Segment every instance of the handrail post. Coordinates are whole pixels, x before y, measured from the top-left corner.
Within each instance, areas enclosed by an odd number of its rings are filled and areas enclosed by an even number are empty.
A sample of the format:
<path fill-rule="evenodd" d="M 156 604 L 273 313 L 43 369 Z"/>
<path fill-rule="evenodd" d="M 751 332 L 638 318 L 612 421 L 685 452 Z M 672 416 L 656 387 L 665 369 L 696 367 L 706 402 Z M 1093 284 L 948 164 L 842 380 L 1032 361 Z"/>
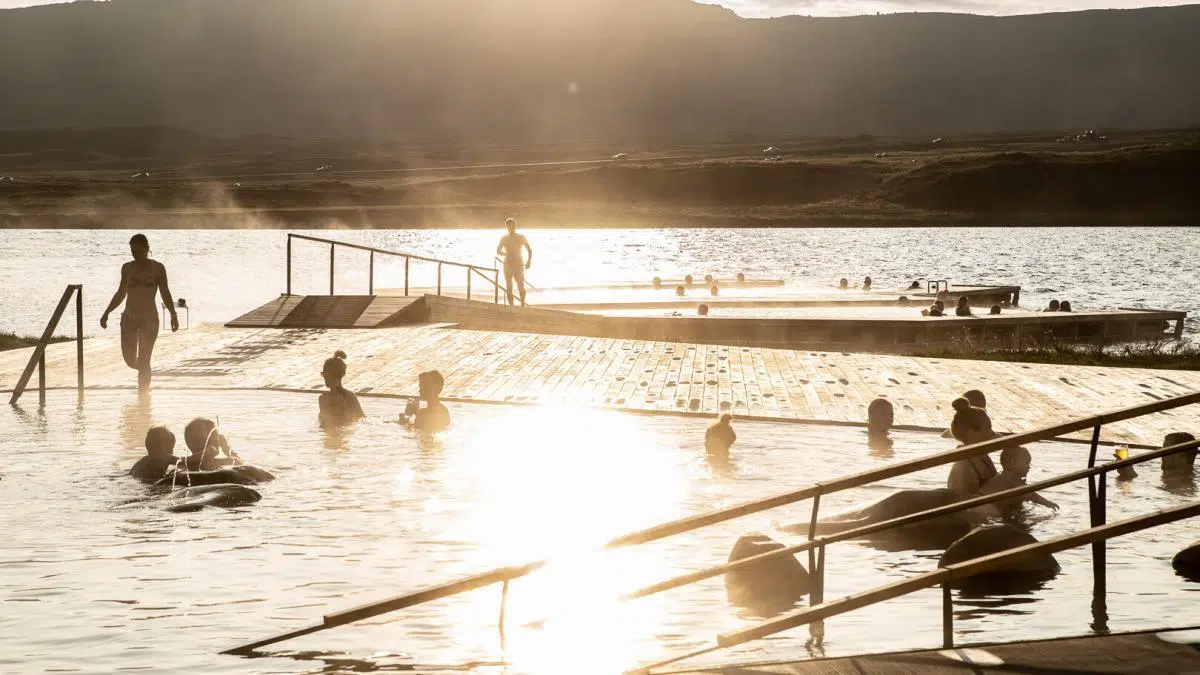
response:
<path fill-rule="evenodd" d="M 510 582 L 507 578 L 502 584 L 501 597 L 498 622 L 498 626 L 501 650 L 502 653 L 506 652 L 506 608 Z"/>
<path fill-rule="evenodd" d="M 1088 464 L 1088 468 L 1093 468 L 1095 465 L 1098 449 L 1099 440 L 1101 428 L 1099 424 L 1094 427 L 1092 437 Z"/>
<path fill-rule="evenodd" d="M 372 250 L 369 257 L 369 291 L 368 295 L 374 296 L 374 280 L 375 258 L 375 252 Z"/>
<path fill-rule="evenodd" d="M 287 295 L 291 297 L 292 291 L 292 245 L 293 235 L 289 232 L 287 236 L 286 257 L 286 266 L 287 280 L 286 287 Z"/>
<path fill-rule="evenodd" d="M 1106 540 L 1099 540 L 1092 543 L 1093 579 L 1093 629 L 1098 632 L 1107 632 L 1106 573 Z M 1104 472 L 1093 478 L 1089 478 L 1089 488 L 1095 487 L 1095 493 L 1093 497 L 1091 524 L 1093 528 L 1104 525 L 1106 521 L 1106 494 L 1107 472 Z M 1098 479 L 1098 485 L 1094 484 L 1094 479 Z"/>
<path fill-rule="evenodd" d="M 471 300 L 471 289 L 472 275 L 473 267 L 468 267 L 467 272 L 466 297 L 467 301 Z"/>
<path fill-rule="evenodd" d="M 442 285 L 442 264 L 440 261 L 437 266 L 437 295 L 441 297 Z"/>
<path fill-rule="evenodd" d="M 814 606 L 823 602 L 824 558 L 825 547 L 821 546 L 818 551 L 810 547 L 808 554 L 810 577 L 809 602 L 810 606 Z M 809 542 L 815 538 L 820 505 L 820 493 L 814 495 L 808 534 Z M 817 621 L 809 625 L 810 636 L 815 640 L 823 639 L 823 622 Z"/>
<path fill-rule="evenodd" d="M 942 585 L 943 635 L 943 649 L 954 649 L 953 613 L 953 605 L 950 581 L 946 580 Z"/>
<path fill-rule="evenodd" d="M 39 405 L 44 408 L 46 401 L 46 377 L 45 354 L 44 349 L 40 355 L 38 363 L 39 391 Z"/>
<path fill-rule="evenodd" d="M 499 276 L 499 272 L 497 268 L 493 267 L 494 277 L 494 304 L 500 304 L 500 297 Z"/>
<path fill-rule="evenodd" d="M 409 275 L 410 257 L 405 255 L 404 272 L 404 295 L 407 297 L 409 294 Z"/>
<path fill-rule="evenodd" d="M 78 285 L 76 289 L 76 304 L 77 336 L 76 340 L 77 346 L 77 384 L 79 395 L 83 395 L 85 383 L 84 383 L 83 324 L 83 285 Z"/>
<path fill-rule="evenodd" d="M 335 274 L 335 254 L 336 244 L 331 243 L 330 248 L 330 260 L 329 295 L 334 295 L 335 287 L 335 282 L 334 278 Z"/>

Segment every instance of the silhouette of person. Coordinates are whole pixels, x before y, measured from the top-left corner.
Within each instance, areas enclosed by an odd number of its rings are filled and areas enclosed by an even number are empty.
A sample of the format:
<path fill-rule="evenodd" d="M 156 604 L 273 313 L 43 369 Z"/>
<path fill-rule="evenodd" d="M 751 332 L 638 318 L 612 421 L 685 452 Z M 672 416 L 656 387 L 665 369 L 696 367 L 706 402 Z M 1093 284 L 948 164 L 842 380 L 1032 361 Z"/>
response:
<path fill-rule="evenodd" d="M 446 430 L 451 424 L 450 412 L 440 400 L 440 396 L 444 388 L 444 376 L 438 371 L 430 371 L 422 373 L 418 376 L 419 400 L 409 400 L 405 411 L 401 418 L 401 422 L 410 423 L 415 430 L 435 433 Z M 426 401 L 426 407 L 420 407 L 420 401 Z"/>
<path fill-rule="evenodd" d="M 138 386 L 141 391 L 149 388 L 151 377 L 151 357 L 159 330 L 159 314 L 155 300 L 159 293 L 170 314 L 172 332 L 177 331 L 179 326 L 178 319 L 168 284 L 167 273 L 164 265 L 149 258 L 150 248 L 147 237 L 143 234 L 135 234 L 130 240 L 130 250 L 134 259 L 122 266 L 119 287 L 100 319 L 101 329 L 107 329 L 109 315 L 124 301 L 125 305 L 120 324 L 122 352 L 126 365 L 138 371 Z"/>
<path fill-rule="evenodd" d="M 319 421 L 322 427 L 330 428 L 345 426 L 356 422 L 365 416 L 356 395 L 343 387 L 342 382 L 347 370 L 345 360 L 347 355 L 339 349 L 333 357 L 323 363 L 322 376 L 329 391 L 321 394 L 319 398 Z"/>
<path fill-rule="evenodd" d="M 721 414 L 718 420 L 710 425 L 706 430 L 705 435 L 706 458 L 711 465 L 718 468 L 728 468 L 730 460 L 730 449 L 736 441 L 736 434 L 731 424 L 733 414 L 726 412 Z"/>
<path fill-rule="evenodd" d="M 997 434 L 993 431 L 990 418 L 984 409 L 972 406 L 967 398 L 959 398 L 952 403 L 955 413 L 951 426 L 952 435 L 963 446 L 979 443 L 996 438 Z M 974 496 L 982 486 L 998 474 L 990 457 L 986 454 L 968 459 L 959 460 L 953 464 L 947 480 L 947 487 L 962 499 Z"/>
<path fill-rule="evenodd" d="M 504 273 L 506 281 L 508 304 L 514 305 L 513 285 L 514 277 L 517 282 L 521 306 L 526 305 L 525 271 L 531 267 L 533 251 L 525 236 L 516 232 L 517 226 L 516 219 L 508 218 L 505 222 L 508 234 L 501 238 L 496 251 L 497 255 L 503 255 Z M 522 248 L 527 252 L 527 256 L 522 261 Z"/>
<path fill-rule="evenodd" d="M 136 462 L 129 472 L 131 476 L 144 483 L 153 484 L 165 475 L 169 467 L 176 463 L 173 453 L 176 441 L 175 435 L 164 426 L 155 426 L 147 431 L 145 439 L 145 447 L 148 453 Z"/>
<path fill-rule="evenodd" d="M 892 440 L 889 436 L 889 432 L 894 422 L 894 408 L 889 400 L 882 398 L 876 398 L 867 407 L 867 418 L 868 446 L 873 455 L 884 457 L 890 456 L 890 451 L 893 446 Z"/>

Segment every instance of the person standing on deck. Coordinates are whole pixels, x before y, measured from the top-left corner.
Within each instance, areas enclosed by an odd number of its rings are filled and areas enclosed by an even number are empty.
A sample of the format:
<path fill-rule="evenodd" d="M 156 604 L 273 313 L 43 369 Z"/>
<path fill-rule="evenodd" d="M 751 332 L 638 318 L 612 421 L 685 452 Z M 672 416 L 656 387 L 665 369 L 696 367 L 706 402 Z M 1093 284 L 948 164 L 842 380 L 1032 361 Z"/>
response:
<path fill-rule="evenodd" d="M 129 367 L 138 370 L 138 390 L 148 390 L 151 378 L 151 356 L 159 331 L 159 314 L 155 300 L 159 293 L 171 317 L 171 331 L 177 331 L 179 327 L 178 319 L 168 284 L 167 275 L 164 265 L 149 258 L 150 248 L 147 237 L 143 234 L 135 234 L 130 241 L 130 249 L 134 260 L 122 265 L 120 285 L 100 320 L 101 329 L 107 329 L 108 315 L 125 301 L 125 309 L 121 316 L 121 344 L 124 360 Z"/>
<path fill-rule="evenodd" d="M 532 261 L 532 249 L 527 239 L 523 235 L 516 233 L 517 223 L 514 218 L 508 218 L 505 223 L 508 234 L 502 237 L 496 251 L 497 255 L 503 255 L 504 273 L 506 281 L 508 304 L 514 305 L 513 286 L 513 279 L 517 281 L 521 306 L 526 305 L 526 295 L 524 271 L 530 268 Z M 528 252 L 522 261 L 522 248 Z"/>

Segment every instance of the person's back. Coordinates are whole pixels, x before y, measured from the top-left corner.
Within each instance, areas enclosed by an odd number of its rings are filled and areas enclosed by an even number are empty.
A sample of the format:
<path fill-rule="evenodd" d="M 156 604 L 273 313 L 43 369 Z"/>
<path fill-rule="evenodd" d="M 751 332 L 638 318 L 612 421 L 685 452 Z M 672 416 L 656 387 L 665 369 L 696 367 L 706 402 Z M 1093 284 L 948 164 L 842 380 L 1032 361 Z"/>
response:
<path fill-rule="evenodd" d="M 144 483 L 152 484 L 162 478 L 176 461 L 173 454 L 176 438 L 166 427 L 157 426 L 148 430 L 145 441 L 147 455 L 138 460 L 130 470 L 129 474 L 136 479 Z"/>
<path fill-rule="evenodd" d="M 451 421 L 449 410 L 442 402 L 436 400 L 431 402 L 424 408 L 420 409 L 414 414 L 413 425 L 416 429 L 434 433 L 440 432 L 449 428 Z"/>
<path fill-rule="evenodd" d="M 722 414 L 720 418 L 706 429 L 705 438 L 705 444 L 706 452 L 710 458 L 727 460 L 729 456 L 729 450 L 736 441 L 736 434 L 731 424 L 732 414 Z"/>
<path fill-rule="evenodd" d="M 323 393 L 318 397 L 319 409 L 319 424 L 325 428 L 346 426 L 362 419 L 365 415 L 355 394 L 343 386 L 343 380 L 347 371 L 345 351 L 337 350 L 333 356 L 325 361 L 322 368 L 322 376 L 329 391 Z"/>

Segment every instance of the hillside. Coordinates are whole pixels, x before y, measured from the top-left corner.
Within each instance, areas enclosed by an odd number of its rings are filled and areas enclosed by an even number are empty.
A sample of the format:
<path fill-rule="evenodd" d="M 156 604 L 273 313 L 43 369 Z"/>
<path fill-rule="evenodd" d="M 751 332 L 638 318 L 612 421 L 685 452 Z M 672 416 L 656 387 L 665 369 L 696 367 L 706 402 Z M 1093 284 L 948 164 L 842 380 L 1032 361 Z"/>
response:
<path fill-rule="evenodd" d="M 677 0 L 113 0 L 0 11 L 0 92 L 0 129 L 130 127 L 171 127 L 221 135 L 263 134 L 494 147 L 587 142 L 622 144 L 690 142 L 750 135 L 946 135 L 993 130 L 1183 127 L 1199 123 L 1200 6 L 1004 17 L 920 14 L 843 18 L 742 19 L 725 9 Z"/>

